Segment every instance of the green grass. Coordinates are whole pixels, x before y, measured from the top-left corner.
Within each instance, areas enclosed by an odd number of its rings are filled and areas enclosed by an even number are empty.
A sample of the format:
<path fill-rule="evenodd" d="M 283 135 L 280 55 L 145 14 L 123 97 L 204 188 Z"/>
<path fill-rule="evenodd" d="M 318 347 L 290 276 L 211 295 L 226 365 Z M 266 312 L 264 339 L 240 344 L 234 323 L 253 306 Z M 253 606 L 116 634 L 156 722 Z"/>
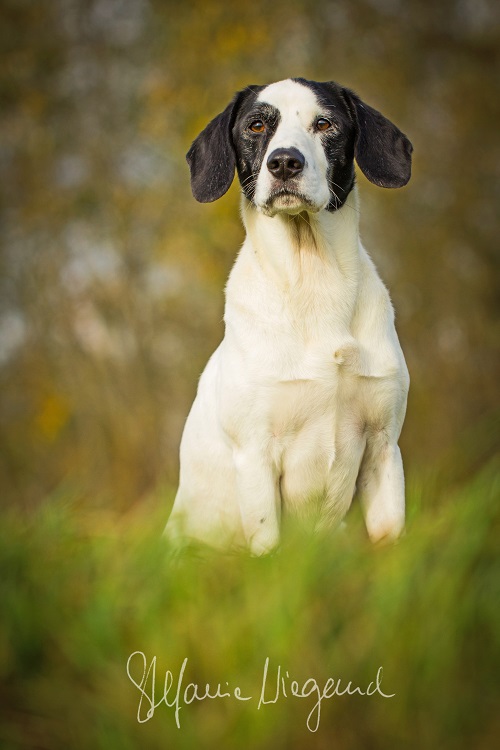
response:
<path fill-rule="evenodd" d="M 491 461 L 473 480 L 452 492 L 436 491 L 410 481 L 408 533 L 396 546 L 373 547 L 366 541 L 358 513 L 353 514 L 347 532 L 330 538 L 305 538 L 296 530 L 290 532 L 278 554 L 264 559 L 218 555 L 199 549 L 175 559 L 159 536 L 166 517 L 167 499 L 156 496 L 126 517 L 82 509 L 62 494 L 28 519 L 12 512 L 3 515 L 0 534 L 0 603 L 1 748 L 65 749 L 200 748 L 339 748 L 343 749 L 430 748 L 494 748 L 500 732 L 498 674 L 500 664 L 499 465 Z M 244 702 L 232 697 L 181 704 L 178 730 L 174 708 L 159 704 L 149 722 L 136 721 L 140 694 L 125 672 L 128 656 L 142 650 L 149 661 L 156 655 L 156 701 L 160 700 L 165 672 L 170 669 L 175 682 L 168 699 L 173 700 L 181 665 L 187 657 L 183 689 L 191 682 L 213 690 L 240 687 Z M 290 695 L 291 680 L 314 691 L 313 677 L 321 691 L 329 677 L 365 689 L 383 666 L 382 690 L 395 697 L 344 695 L 322 700 L 319 729 L 312 734 L 305 723 L 318 697 L 301 698 Z M 257 709 L 266 657 L 270 657 L 267 699 L 272 697 L 278 664 L 286 681 L 287 697 Z M 141 682 L 140 656 L 131 661 L 131 674 Z M 145 699 L 140 712 L 144 719 L 148 706 Z"/>

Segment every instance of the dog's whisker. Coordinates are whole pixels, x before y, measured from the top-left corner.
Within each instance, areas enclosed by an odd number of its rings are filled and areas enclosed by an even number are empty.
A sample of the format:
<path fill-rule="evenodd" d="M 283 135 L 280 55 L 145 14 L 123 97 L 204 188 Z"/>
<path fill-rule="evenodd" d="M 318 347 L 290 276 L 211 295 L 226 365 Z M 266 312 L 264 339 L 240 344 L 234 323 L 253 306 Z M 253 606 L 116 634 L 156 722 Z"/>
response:
<path fill-rule="evenodd" d="M 253 179 L 256 182 L 258 178 L 259 174 L 258 172 L 256 173 L 250 173 L 250 175 L 243 180 L 241 182 L 242 185 L 244 185 L 248 182 Z"/>
<path fill-rule="evenodd" d="M 331 189 L 335 202 L 335 207 L 338 208 L 341 204 L 341 202 L 339 198 L 333 189 L 332 187 Z"/>
<path fill-rule="evenodd" d="M 311 223 L 303 212 L 298 215 L 300 221 L 300 219 L 306 223 L 311 229 L 312 230 L 313 228 Z"/>
<path fill-rule="evenodd" d="M 344 190 L 344 188 L 337 183 L 332 180 L 330 180 L 331 184 L 336 186 L 337 187 L 341 190 Z"/>

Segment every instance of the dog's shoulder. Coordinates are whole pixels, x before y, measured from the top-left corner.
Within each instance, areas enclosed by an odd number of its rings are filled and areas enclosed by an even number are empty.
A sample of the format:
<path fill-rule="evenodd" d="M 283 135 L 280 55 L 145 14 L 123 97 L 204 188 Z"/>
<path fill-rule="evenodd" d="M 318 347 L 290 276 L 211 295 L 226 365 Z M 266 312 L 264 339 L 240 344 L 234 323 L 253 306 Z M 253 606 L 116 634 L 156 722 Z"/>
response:
<path fill-rule="evenodd" d="M 392 378 L 400 381 L 407 389 L 408 374 L 404 358 L 396 331 L 394 310 L 389 293 L 378 272 L 373 261 L 364 248 L 360 246 L 361 261 L 360 263 L 358 291 L 352 325 L 352 334 L 362 353 L 361 360 L 363 364 L 361 375 L 378 378 Z"/>

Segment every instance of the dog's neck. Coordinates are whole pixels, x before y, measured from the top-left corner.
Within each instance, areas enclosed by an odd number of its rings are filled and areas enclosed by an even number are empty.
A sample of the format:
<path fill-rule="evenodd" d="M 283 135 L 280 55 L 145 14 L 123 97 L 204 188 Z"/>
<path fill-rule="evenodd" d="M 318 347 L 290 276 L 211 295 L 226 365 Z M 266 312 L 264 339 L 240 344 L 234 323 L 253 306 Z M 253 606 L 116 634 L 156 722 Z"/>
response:
<path fill-rule="evenodd" d="M 333 267 L 343 275 L 351 279 L 357 276 L 359 265 L 359 217 L 357 189 L 354 187 L 344 205 L 336 211 L 332 212 L 325 210 L 315 213 L 302 212 L 296 215 L 280 213 L 271 218 L 260 212 L 246 197 L 242 196 L 241 213 L 248 239 L 261 267 L 279 283 L 290 284 L 300 283 L 306 273 L 308 276 L 313 268 L 320 272 L 328 267 Z"/>

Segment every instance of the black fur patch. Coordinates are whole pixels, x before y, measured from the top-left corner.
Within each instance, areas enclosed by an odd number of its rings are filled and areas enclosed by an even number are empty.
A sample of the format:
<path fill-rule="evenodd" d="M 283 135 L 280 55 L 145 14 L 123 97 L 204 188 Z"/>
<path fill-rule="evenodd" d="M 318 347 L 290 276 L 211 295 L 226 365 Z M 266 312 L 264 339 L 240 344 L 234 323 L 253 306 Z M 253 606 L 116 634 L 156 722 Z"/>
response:
<path fill-rule="evenodd" d="M 322 108 L 323 112 L 335 127 L 320 134 L 329 167 L 327 176 L 331 197 L 327 210 L 334 211 L 343 206 L 355 183 L 354 158 L 354 151 L 356 139 L 356 126 L 346 105 L 342 87 L 334 82 L 318 82 L 310 81 L 296 77 L 294 81 L 312 90 Z"/>
<path fill-rule="evenodd" d="M 194 197 L 202 203 L 215 201 L 227 192 L 234 178 L 234 173 L 236 165 L 236 156 L 232 133 L 233 125 L 238 113 L 242 111 L 247 100 L 254 101 L 262 86 L 250 86 L 235 95 L 233 99 L 223 112 L 216 116 L 205 128 L 194 141 L 186 156 L 191 171 L 191 186 Z"/>
<path fill-rule="evenodd" d="M 354 92 L 344 88 L 346 99 L 354 113 L 357 124 L 357 137 L 355 149 L 355 158 L 361 170 L 370 181 L 379 186 L 387 188 L 398 188 L 406 185 L 411 176 L 411 157 L 413 146 L 407 137 L 391 122 L 379 112 L 363 102 Z"/>
<path fill-rule="evenodd" d="M 236 164 L 239 178 L 243 192 L 249 200 L 253 201 L 256 183 L 269 142 L 274 135 L 280 121 L 280 113 L 274 106 L 257 101 L 257 94 L 251 101 L 249 97 L 238 113 L 232 132 L 232 137 L 237 157 Z M 257 120 L 261 120 L 266 126 L 265 132 L 261 134 L 251 132 L 250 125 Z"/>

